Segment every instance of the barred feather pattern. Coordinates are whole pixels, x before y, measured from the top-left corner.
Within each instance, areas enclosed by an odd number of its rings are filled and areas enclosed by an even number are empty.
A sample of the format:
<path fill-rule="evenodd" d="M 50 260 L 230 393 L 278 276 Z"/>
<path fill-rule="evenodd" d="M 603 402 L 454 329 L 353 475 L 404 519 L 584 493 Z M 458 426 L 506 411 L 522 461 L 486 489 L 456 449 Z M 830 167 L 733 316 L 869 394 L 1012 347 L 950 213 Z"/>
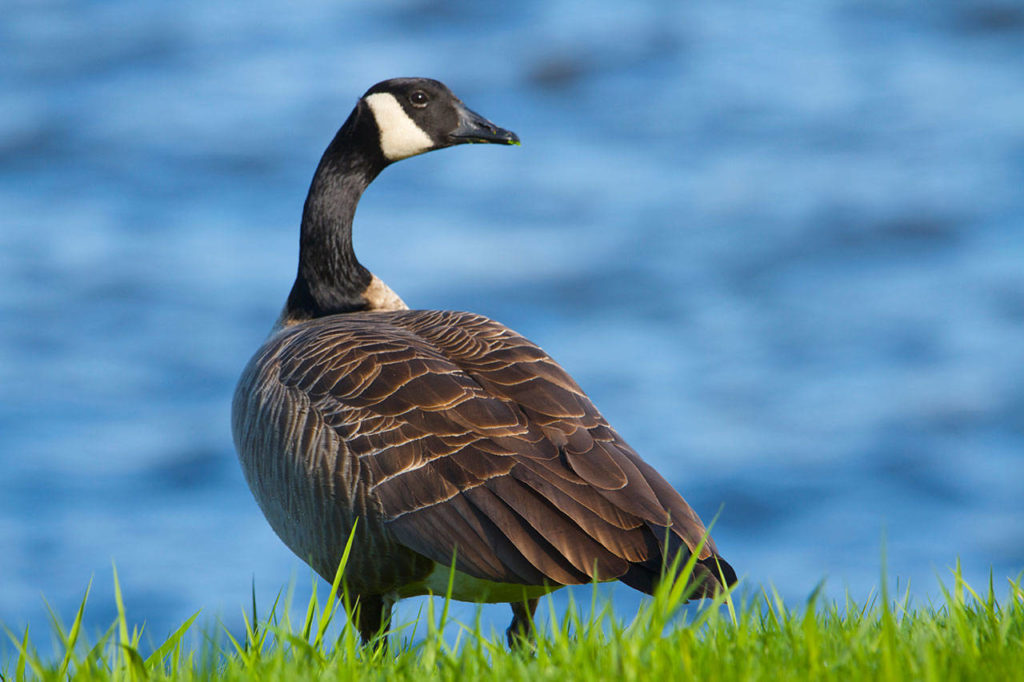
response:
<path fill-rule="evenodd" d="M 249 363 L 235 393 L 232 429 L 247 481 L 273 528 L 291 549 L 327 579 L 332 579 L 353 522 L 358 518 L 357 537 L 345 578 L 356 594 L 389 594 L 422 580 L 436 564 L 449 565 L 454 554 L 458 571 L 491 582 L 554 586 L 617 579 L 649 593 L 654 588 L 666 554 L 696 550 L 706 532 L 702 522 L 677 491 L 640 458 L 609 425 L 573 379 L 538 346 L 492 319 L 464 312 L 399 310 L 337 314 L 283 327 L 272 335 Z M 700 594 L 718 590 L 720 569 L 731 583 L 736 576 L 708 537 L 699 554 Z"/>

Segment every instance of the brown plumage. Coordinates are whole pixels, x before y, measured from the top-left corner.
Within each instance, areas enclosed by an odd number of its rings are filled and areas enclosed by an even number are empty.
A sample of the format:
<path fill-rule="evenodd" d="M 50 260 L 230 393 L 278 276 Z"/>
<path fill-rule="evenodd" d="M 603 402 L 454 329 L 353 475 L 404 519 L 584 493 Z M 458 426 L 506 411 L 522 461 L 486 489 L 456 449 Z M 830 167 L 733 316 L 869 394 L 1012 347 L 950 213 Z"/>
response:
<path fill-rule="evenodd" d="M 515 617 L 508 637 L 528 633 L 537 595 L 559 586 L 617 579 L 650 594 L 668 559 L 697 550 L 707 531 L 685 500 L 612 429 L 576 382 L 538 346 L 492 319 L 464 312 L 411 310 L 379 280 L 369 275 L 349 252 L 337 268 L 346 282 L 300 282 L 317 268 L 305 263 L 278 326 L 247 366 L 234 396 L 233 428 L 242 466 L 253 493 L 277 534 L 321 575 L 332 580 L 356 518 L 355 544 L 345 574 L 346 586 L 361 601 L 360 632 L 368 639 L 387 621 L 394 599 L 444 590 L 453 555 L 457 573 L 454 595 L 458 599 L 513 602 Z M 432 103 L 462 106 L 441 84 L 417 79 L 384 82 L 367 93 L 322 160 L 303 216 L 303 260 L 317 246 L 317 185 L 325 186 L 322 168 L 335 168 L 336 191 L 368 157 L 370 169 L 348 194 L 339 190 L 331 196 L 353 204 L 328 229 L 350 231 L 353 206 L 363 188 L 391 159 L 395 135 L 387 140 L 379 105 L 359 114 L 374 92 L 396 97 L 411 120 L 431 139 L 445 139 L 403 99 L 414 89 L 427 90 Z M 734 572 L 707 537 L 694 574 L 697 595 L 707 595 L 736 580 Z M 480 119 L 482 141 L 515 141 L 515 136 Z M 374 142 L 385 158 L 372 160 Z M 357 295 L 337 295 L 347 287 Z"/>

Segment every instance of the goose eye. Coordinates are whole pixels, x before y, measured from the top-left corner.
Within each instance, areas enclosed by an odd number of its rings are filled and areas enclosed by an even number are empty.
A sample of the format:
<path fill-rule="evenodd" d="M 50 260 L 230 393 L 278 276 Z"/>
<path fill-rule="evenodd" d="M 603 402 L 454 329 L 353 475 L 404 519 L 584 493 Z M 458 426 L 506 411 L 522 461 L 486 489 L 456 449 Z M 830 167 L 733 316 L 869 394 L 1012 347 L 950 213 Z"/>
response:
<path fill-rule="evenodd" d="M 410 94 L 409 99 L 413 106 L 420 108 L 425 107 L 430 99 L 425 92 L 418 90 Z"/>

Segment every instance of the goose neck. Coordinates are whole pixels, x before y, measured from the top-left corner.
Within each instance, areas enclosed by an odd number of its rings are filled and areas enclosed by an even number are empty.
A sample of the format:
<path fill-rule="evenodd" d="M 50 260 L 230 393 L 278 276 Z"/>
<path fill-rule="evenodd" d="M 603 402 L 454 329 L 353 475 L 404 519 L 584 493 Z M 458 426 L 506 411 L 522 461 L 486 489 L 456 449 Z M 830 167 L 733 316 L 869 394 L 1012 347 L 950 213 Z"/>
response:
<path fill-rule="evenodd" d="M 305 204 L 302 217 L 298 273 L 284 310 L 284 316 L 297 321 L 333 314 L 367 309 L 367 303 L 363 294 L 372 281 L 372 274 L 360 264 L 354 252 L 352 240 L 352 225 L 358 202 L 365 189 L 387 164 L 376 143 L 376 128 L 368 132 L 358 107 L 325 151 L 314 176 Z"/>

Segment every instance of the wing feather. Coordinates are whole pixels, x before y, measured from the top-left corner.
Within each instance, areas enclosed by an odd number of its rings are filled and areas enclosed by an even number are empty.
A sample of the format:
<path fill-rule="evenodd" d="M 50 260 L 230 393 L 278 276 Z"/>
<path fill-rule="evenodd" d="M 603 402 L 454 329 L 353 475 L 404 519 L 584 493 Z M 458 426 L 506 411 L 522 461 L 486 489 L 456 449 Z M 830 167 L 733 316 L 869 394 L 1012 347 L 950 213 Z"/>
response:
<path fill-rule="evenodd" d="M 580 520 L 569 517 L 554 507 L 550 501 L 541 496 L 535 491 L 514 478 L 505 476 L 489 480 L 486 487 L 510 507 L 582 574 L 599 579 L 611 579 L 623 574 L 629 567 L 628 562 L 601 544 L 582 527 Z"/>
<path fill-rule="evenodd" d="M 466 492 L 466 497 L 478 509 L 494 522 L 494 524 L 511 543 L 517 552 L 546 577 L 545 582 L 560 584 L 581 584 L 590 581 L 589 574 L 579 571 L 533 527 L 527 523 L 503 500 L 486 486 L 479 486 Z"/>
<path fill-rule="evenodd" d="M 573 379 L 537 346 L 498 323 L 477 315 L 436 311 L 396 311 L 333 316 L 306 323 L 282 342 L 280 382 L 309 396 L 311 407 L 362 464 L 363 485 L 398 542 L 439 563 L 448 564 L 454 551 L 459 570 L 483 579 L 500 582 L 572 584 L 619 577 L 646 586 L 668 548 L 656 532 L 667 527 L 687 548 L 694 549 L 705 531 L 702 523 L 683 498 L 631 449 L 607 423 Z"/>

